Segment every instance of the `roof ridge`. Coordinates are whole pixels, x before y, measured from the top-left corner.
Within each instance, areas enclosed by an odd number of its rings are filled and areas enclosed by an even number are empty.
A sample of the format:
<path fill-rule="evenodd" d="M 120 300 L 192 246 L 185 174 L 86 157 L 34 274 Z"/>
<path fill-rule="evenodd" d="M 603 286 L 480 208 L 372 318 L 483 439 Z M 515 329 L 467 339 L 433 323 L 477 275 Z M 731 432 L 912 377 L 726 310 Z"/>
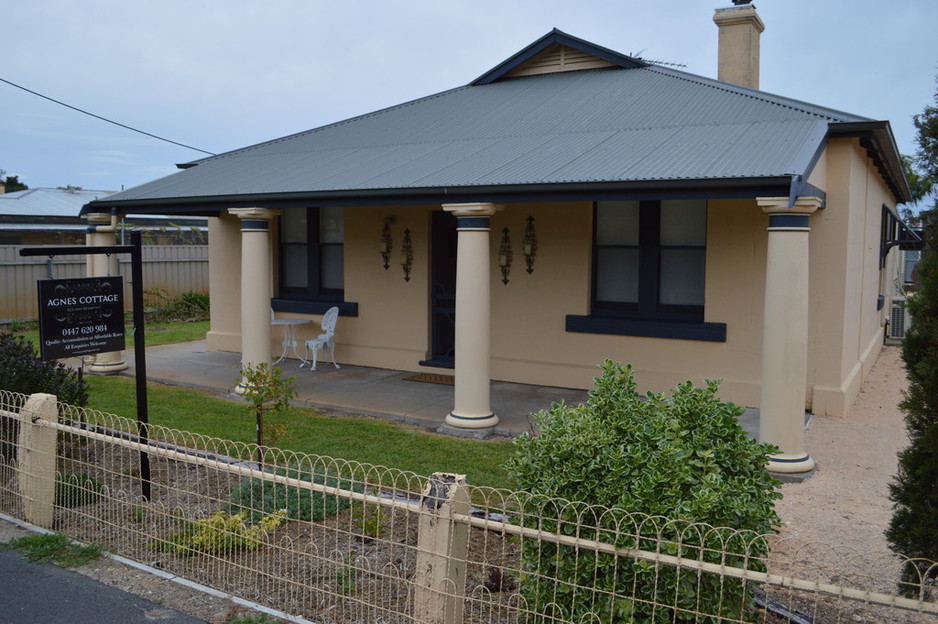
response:
<path fill-rule="evenodd" d="M 280 137 L 222 153 L 187 163 L 188 168 L 204 162 L 217 160 L 255 150 L 259 148 L 284 142 L 337 127 L 384 114 L 396 110 L 434 99 L 469 88 L 472 85 L 464 85 L 426 96 L 366 113 Z"/>
<path fill-rule="evenodd" d="M 747 97 L 808 114 L 838 122 L 849 121 L 875 121 L 874 119 L 792 98 L 757 89 L 742 86 L 696 74 L 653 64 L 649 65 L 643 69 L 656 72 L 669 77 L 699 84 L 703 86 Z"/>

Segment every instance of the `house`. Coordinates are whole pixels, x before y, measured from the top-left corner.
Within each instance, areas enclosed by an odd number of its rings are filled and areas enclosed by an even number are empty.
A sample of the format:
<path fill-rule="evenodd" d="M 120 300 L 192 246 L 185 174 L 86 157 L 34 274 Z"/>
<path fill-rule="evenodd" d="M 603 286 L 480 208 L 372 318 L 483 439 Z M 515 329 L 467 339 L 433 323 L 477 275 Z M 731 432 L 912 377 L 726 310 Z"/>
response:
<path fill-rule="evenodd" d="M 241 351 L 247 363 L 267 361 L 280 336 L 270 334 L 270 307 L 283 315 L 315 319 L 333 305 L 340 309 L 337 352 L 344 363 L 412 371 L 455 372 L 454 407 L 441 421 L 454 430 L 484 429 L 498 422 L 489 402 L 490 379 L 580 388 L 591 387 L 597 364 L 607 358 L 633 364 L 641 389 L 663 390 L 685 380 L 722 379 L 722 397 L 761 410 L 761 438 L 782 448 L 769 467 L 780 472 L 806 472 L 814 466 L 802 443 L 805 408 L 819 414 L 845 415 L 883 343 L 896 239 L 906 232 L 896 210 L 910 195 L 889 123 L 758 91 L 758 42 L 764 25 L 751 5 L 718 9 L 714 18 L 720 29 L 720 80 L 698 76 L 621 54 L 555 29 L 467 85 L 352 119 L 182 165 L 184 171 L 90 203 L 84 211 L 209 215 L 212 316 L 209 349 Z M 302 339 L 318 334 L 312 324 Z"/>
<path fill-rule="evenodd" d="M 6 193 L 0 184 L 0 245 L 62 245 L 85 244 L 85 238 L 88 228 L 88 220 L 80 215 L 82 207 L 90 201 L 112 195 L 114 191 L 92 190 L 74 186 L 52 188 L 40 187 Z M 157 215 L 129 215 L 125 220 L 125 227 L 142 228 L 147 232 L 148 241 L 154 244 L 204 243 L 207 220 L 203 217 L 180 219 L 173 219 Z"/>

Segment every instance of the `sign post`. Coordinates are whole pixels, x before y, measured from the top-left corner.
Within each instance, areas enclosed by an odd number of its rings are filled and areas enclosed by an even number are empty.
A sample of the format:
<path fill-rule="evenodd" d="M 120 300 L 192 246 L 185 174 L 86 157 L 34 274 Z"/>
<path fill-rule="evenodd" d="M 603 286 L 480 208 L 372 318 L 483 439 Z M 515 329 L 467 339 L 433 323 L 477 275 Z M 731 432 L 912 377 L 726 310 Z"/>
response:
<path fill-rule="evenodd" d="M 125 346 L 123 322 L 123 278 L 99 278 L 39 280 L 40 326 L 40 348 L 43 360 L 122 350 Z M 148 445 L 148 417 L 145 349 L 141 231 L 132 231 L 130 245 L 96 247 L 92 246 L 38 247 L 20 249 L 20 256 L 114 254 L 129 253 L 131 257 L 131 275 L 138 433 L 139 442 L 144 446 Z M 149 502 L 151 494 L 149 455 L 145 450 L 140 450 L 140 472 L 142 495 Z"/>

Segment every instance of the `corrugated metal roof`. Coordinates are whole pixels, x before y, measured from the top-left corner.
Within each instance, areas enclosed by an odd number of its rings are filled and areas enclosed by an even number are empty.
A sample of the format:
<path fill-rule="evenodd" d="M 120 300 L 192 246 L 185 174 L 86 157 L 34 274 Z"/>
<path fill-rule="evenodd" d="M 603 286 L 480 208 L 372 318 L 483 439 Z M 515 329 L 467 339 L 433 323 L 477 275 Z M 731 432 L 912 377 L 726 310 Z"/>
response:
<path fill-rule="evenodd" d="M 78 217 L 83 205 L 96 199 L 103 198 L 113 193 L 113 191 L 93 190 L 86 190 L 74 187 L 66 188 L 36 188 L 0 194 L 0 216 L 9 216 L 16 215 L 42 217 Z"/>
<path fill-rule="evenodd" d="M 765 179 L 803 175 L 826 137 L 830 123 L 866 122 L 870 119 L 651 65 L 559 73 L 508 79 L 458 88 L 363 116 L 205 159 L 177 174 L 124 191 L 100 203 L 138 205 L 154 202 L 207 203 L 216 198 L 316 195 L 322 201 L 362 192 L 385 192 L 390 196 L 416 190 L 457 192 L 461 189 L 557 185 L 624 184 L 653 181 Z"/>

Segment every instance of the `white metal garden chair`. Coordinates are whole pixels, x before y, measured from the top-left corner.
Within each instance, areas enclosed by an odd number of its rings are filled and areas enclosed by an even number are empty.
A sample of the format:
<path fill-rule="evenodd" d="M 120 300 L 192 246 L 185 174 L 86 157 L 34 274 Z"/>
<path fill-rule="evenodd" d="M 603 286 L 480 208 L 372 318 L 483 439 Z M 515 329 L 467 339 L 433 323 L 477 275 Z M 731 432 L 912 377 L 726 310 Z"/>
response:
<path fill-rule="evenodd" d="M 341 367 L 336 363 L 334 353 L 335 348 L 334 337 L 336 323 L 339 310 L 338 307 L 332 307 L 325 312 L 321 321 L 321 327 L 322 333 L 315 338 L 305 341 L 305 351 L 304 362 L 310 362 L 310 370 L 316 370 L 317 366 L 318 352 L 325 347 L 329 346 L 332 362 L 337 369 Z M 310 361 L 310 351 L 312 351 L 312 358 Z"/>

